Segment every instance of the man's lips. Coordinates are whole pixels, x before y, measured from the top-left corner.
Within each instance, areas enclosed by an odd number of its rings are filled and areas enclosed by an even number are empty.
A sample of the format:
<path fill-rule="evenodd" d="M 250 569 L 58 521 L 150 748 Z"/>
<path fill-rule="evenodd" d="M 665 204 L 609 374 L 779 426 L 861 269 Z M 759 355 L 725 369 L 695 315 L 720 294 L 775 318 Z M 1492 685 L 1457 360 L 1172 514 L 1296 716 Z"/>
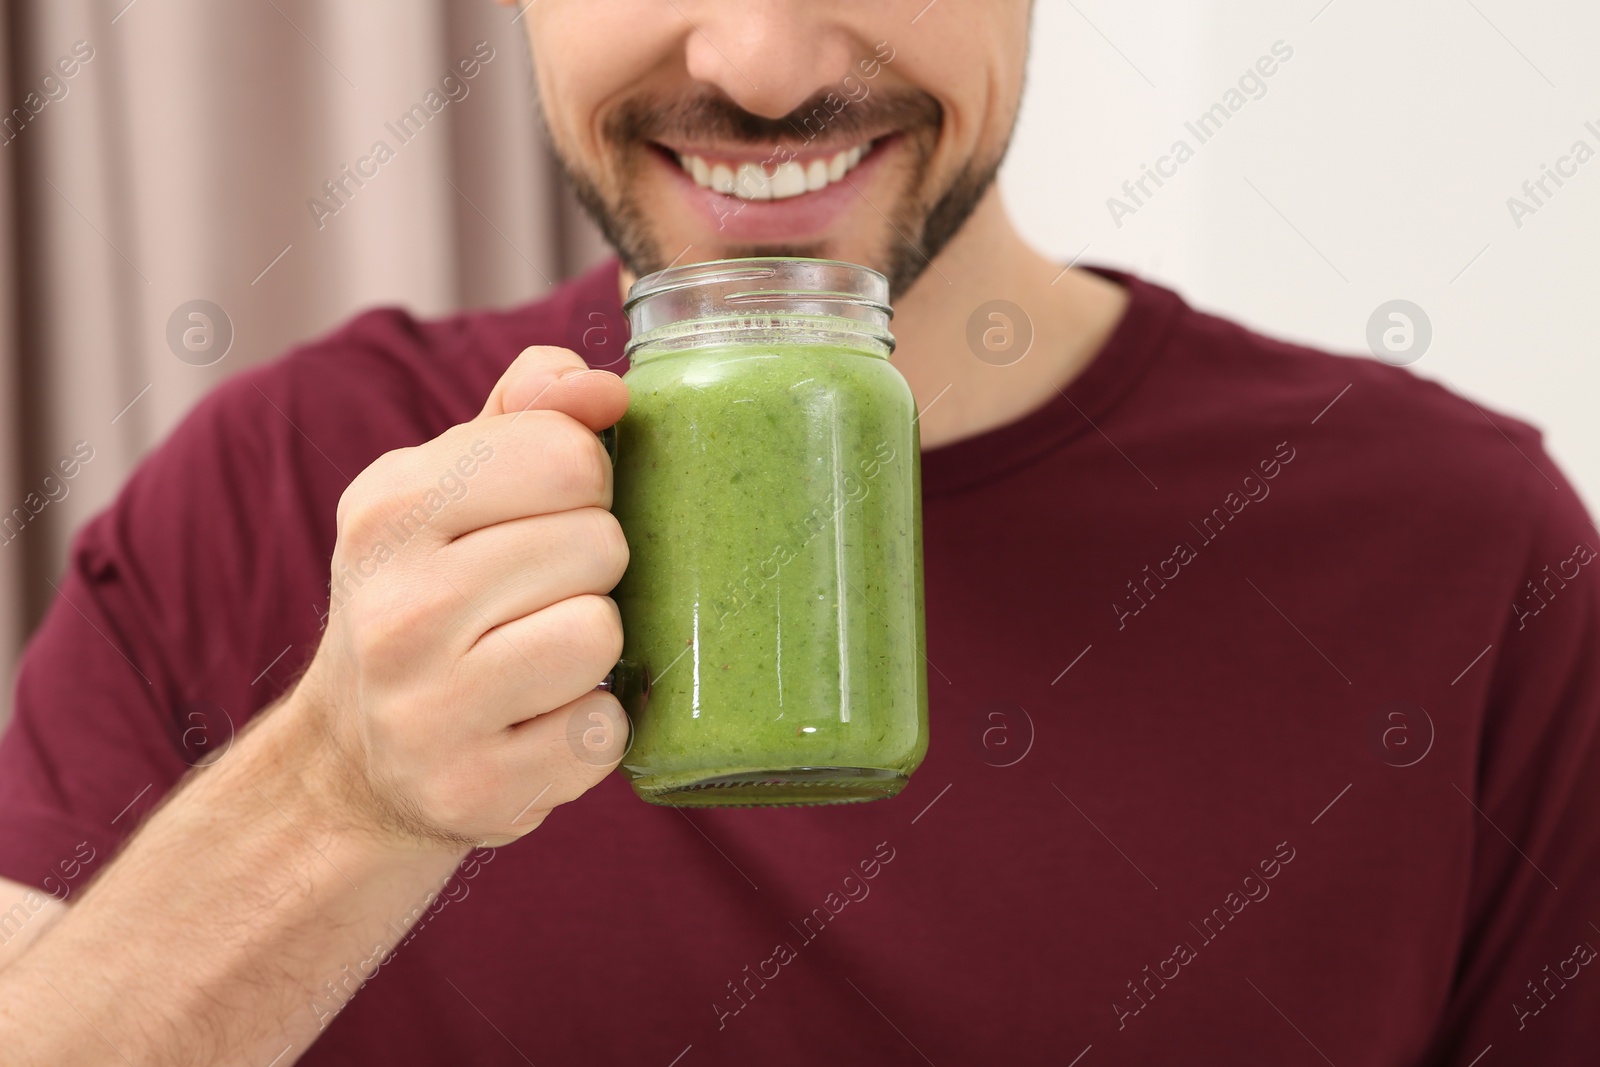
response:
<path fill-rule="evenodd" d="M 898 146 L 899 135 L 890 135 L 852 149 L 757 155 L 749 151 L 658 147 L 655 157 L 689 204 L 727 241 L 742 243 L 795 242 L 824 236 L 827 229 L 859 195 L 857 190 Z"/>

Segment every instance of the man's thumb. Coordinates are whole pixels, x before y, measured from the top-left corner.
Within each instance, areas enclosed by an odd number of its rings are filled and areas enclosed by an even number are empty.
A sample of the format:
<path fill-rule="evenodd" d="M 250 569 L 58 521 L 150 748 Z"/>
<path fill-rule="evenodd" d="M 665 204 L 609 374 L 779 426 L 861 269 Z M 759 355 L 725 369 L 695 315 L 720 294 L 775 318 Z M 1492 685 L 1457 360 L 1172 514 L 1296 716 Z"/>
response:
<path fill-rule="evenodd" d="M 478 418 L 487 418 L 528 410 L 557 410 L 567 414 L 597 432 L 615 423 L 626 410 L 628 398 L 627 390 L 620 377 L 610 371 L 589 369 L 580 356 L 568 349 L 550 346 L 533 346 L 522 351 L 496 383 Z"/>

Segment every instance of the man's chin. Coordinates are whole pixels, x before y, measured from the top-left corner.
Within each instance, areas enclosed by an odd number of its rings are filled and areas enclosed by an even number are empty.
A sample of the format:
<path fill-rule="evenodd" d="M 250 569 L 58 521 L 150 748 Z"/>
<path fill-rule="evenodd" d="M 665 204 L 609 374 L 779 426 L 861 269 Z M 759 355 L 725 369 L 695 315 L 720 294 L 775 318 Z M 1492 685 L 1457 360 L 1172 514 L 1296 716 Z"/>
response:
<path fill-rule="evenodd" d="M 576 194 L 622 261 L 637 278 L 670 266 L 723 259 L 754 257 L 812 258 L 838 260 L 869 266 L 888 277 L 892 301 L 899 299 L 914 285 L 940 251 L 968 219 L 992 183 L 998 164 L 980 169 L 969 168 L 929 209 L 912 199 L 898 205 L 881 235 L 861 233 L 813 239 L 732 243 L 682 230 L 675 234 L 662 234 L 652 221 L 673 216 L 670 210 L 657 211 L 657 205 L 629 198 L 617 203 L 606 203 L 593 184 L 573 175 Z M 917 234 L 922 240 L 914 243 L 906 234 Z"/>
<path fill-rule="evenodd" d="M 994 166 L 975 176 L 969 172 L 928 209 L 920 197 L 904 194 L 879 226 L 874 219 L 848 233 L 783 240 L 729 242 L 722 234 L 697 234 L 698 227 L 675 228 L 677 233 L 663 233 L 657 222 L 676 217 L 683 206 L 672 201 L 660 202 L 653 189 L 646 195 L 621 197 L 613 201 L 601 194 L 596 184 L 562 162 L 582 205 L 630 272 L 638 278 L 673 265 L 734 258 L 765 257 L 833 259 L 871 267 L 888 277 L 892 300 L 905 294 L 971 212 L 994 175 Z M 914 244 L 907 234 L 919 234 L 924 243 Z"/>

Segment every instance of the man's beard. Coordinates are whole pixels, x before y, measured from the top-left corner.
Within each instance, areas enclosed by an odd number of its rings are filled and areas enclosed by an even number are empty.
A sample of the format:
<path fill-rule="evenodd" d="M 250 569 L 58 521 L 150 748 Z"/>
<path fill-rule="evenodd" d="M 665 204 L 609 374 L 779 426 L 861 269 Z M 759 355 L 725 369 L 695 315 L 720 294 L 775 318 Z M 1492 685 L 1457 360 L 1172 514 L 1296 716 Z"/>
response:
<path fill-rule="evenodd" d="M 930 190 L 932 158 L 942 128 L 943 108 L 927 93 L 881 90 L 845 106 L 835 115 L 820 94 L 784 118 L 770 119 L 748 113 L 721 94 L 710 93 L 665 104 L 643 99 L 626 102 L 602 126 L 602 141 L 613 153 L 619 193 L 609 198 L 593 175 L 578 167 L 556 144 L 554 152 L 578 199 L 627 268 L 640 278 L 674 263 L 686 252 L 664 249 L 653 235 L 650 217 L 631 192 L 642 175 L 655 142 L 709 137 L 725 143 L 744 143 L 759 151 L 806 141 L 807 117 L 828 116 L 823 131 L 837 144 L 861 143 L 869 133 L 893 128 L 899 135 L 898 143 L 909 160 L 909 180 L 894 209 L 885 216 L 890 242 L 877 261 L 864 263 L 888 276 L 893 299 L 905 293 L 971 216 L 995 180 L 1005 146 L 989 160 L 969 160 L 941 194 Z M 730 246 L 729 257 L 762 255 L 817 259 L 826 250 L 821 243 Z"/>

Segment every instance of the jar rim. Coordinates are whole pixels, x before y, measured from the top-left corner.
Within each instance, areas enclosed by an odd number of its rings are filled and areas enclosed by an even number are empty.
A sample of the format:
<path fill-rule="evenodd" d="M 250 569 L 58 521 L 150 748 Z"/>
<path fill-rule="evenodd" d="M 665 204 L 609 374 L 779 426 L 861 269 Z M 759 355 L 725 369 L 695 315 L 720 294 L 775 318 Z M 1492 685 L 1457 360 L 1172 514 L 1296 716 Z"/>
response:
<path fill-rule="evenodd" d="M 767 318 L 775 320 L 834 319 L 838 329 L 852 329 L 893 347 L 889 324 L 892 314 L 887 277 L 870 267 L 838 260 L 797 257 L 768 256 L 715 260 L 665 268 L 636 280 L 623 304 L 631 335 L 623 350 L 629 355 L 667 328 L 688 322 L 707 326 Z"/>
<path fill-rule="evenodd" d="M 629 314 L 641 303 L 653 297 L 680 290 L 722 283 L 754 282 L 778 277 L 786 266 L 821 274 L 837 274 L 844 279 L 858 278 L 862 283 L 853 290 L 839 287 L 779 288 L 762 287 L 722 294 L 722 298 L 736 305 L 771 302 L 775 297 L 824 298 L 881 312 L 888 319 L 894 312 L 888 301 L 889 289 L 887 277 L 872 268 L 840 260 L 806 257 L 764 256 L 715 260 L 669 267 L 641 277 L 634 282 L 623 305 L 624 314 Z"/>

